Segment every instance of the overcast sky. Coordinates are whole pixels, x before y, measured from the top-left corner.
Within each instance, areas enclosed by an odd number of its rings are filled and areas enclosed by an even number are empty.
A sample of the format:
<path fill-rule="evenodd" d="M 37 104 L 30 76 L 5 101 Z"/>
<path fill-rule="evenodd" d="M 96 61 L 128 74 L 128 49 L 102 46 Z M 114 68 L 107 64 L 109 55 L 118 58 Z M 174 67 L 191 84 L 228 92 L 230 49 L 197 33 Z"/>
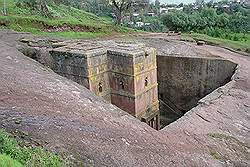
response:
<path fill-rule="evenodd" d="M 195 2 L 197 0 L 160 0 L 161 3 L 174 4 L 178 4 L 182 3 L 186 4 Z M 209 2 L 211 0 L 205 0 L 205 2 Z M 218 0 L 214 0 L 214 2 L 216 1 L 220 1 Z M 156 0 L 152 0 L 150 1 L 154 1 Z"/>
<path fill-rule="evenodd" d="M 160 0 L 161 3 L 166 3 L 170 4 L 175 3 L 175 4 L 186 3 L 191 3 L 196 1 L 194 0 Z"/>

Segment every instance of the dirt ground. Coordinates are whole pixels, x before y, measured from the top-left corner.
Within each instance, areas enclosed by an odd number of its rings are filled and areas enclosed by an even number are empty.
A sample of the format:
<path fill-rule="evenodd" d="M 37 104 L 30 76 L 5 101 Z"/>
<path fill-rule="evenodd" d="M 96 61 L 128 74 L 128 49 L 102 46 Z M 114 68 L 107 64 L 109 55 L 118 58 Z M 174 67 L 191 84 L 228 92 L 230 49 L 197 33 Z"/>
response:
<path fill-rule="evenodd" d="M 2 30 L 0 34 L 0 126 L 28 143 L 42 146 L 55 152 L 63 155 L 76 162 L 75 166 L 136 166 L 140 167 L 195 166 L 199 167 L 224 166 L 250 166 L 250 70 L 250 58 L 218 47 L 210 46 L 197 46 L 191 43 L 184 43 L 172 38 L 160 34 L 131 37 L 135 40 L 139 40 L 155 47 L 163 53 L 170 52 L 163 49 L 175 47 L 171 52 L 186 53 L 186 48 L 190 49 L 190 55 L 200 52 L 222 57 L 238 64 L 238 68 L 231 82 L 213 92 L 200 101 L 199 105 L 191 110 L 180 119 L 159 131 L 153 129 L 116 107 L 97 97 L 86 88 L 56 74 L 48 68 L 25 56 L 17 50 L 21 45 L 18 41 L 21 37 L 36 39 L 37 37 L 24 33 L 22 34 L 10 31 Z"/>

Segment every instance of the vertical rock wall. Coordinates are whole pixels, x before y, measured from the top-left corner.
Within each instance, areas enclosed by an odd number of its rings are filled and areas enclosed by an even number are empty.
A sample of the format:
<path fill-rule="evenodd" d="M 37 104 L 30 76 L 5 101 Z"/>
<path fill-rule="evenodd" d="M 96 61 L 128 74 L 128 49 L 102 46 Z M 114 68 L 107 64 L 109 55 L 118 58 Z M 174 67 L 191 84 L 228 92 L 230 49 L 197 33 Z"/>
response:
<path fill-rule="evenodd" d="M 215 57 L 200 58 L 184 57 L 161 56 L 157 56 L 158 74 L 159 93 L 159 97 L 166 105 L 170 105 L 174 110 L 178 110 L 184 113 L 196 106 L 199 100 L 200 99 L 210 93 L 217 88 L 229 82 L 234 72 L 237 65 L 227 60 Z"/>

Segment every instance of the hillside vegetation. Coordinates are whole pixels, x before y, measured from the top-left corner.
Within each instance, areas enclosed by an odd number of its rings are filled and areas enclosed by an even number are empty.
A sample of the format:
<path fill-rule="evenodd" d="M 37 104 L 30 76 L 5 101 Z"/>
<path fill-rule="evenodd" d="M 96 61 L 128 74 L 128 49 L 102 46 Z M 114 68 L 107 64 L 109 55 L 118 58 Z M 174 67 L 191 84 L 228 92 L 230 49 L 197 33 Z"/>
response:
<path fill-rule="evenodd" d="M 16 0 L 8 0 L 7 5 L 7 16 L 3 15 L 0 15 L 0 26 L 3 27 L 12 29 L 16 31 L 21 31 L 30 32 L 35 34 L 48 35 L 54 35 L 67 37 L 74 38 L 89 38 L 102 36 L 109 35 L 113 33 L 123 33 L 128 32 L 133 30 L 124 27 L 116 26 L 107 18 L 102 18 L 90 13 L 71 7 L 61 4 L 56 4 L 52 2 L 48 4 L 48 9 L 50 13 L 50 17 L 46 17 L 39 11 L 28 6 L 18 4 Z M 3 4 L 0 5 L 3 6 Z"/>
<path fill-rule="evenodd" d="M 176 11 L 170 12 L 162 16 L 163 23 L 169 30 L 174 31 L 178 31 L 185 32 L 184 37 L 191 37 L 197 40 L 202 40 L 207 41 L 207 43 L 233 48 L 233 49 L 250 53 L 250 36 L 249 29 L 250 31 L 249 22 L 249 13 L 250 9 L 242 7 L 243 6 L 238 5 L 236 9 L 232 9 L 232 11 L 221 11 L 217 9 L 210 7 L 204 7 L 199 10 L 195 11 Z"/>

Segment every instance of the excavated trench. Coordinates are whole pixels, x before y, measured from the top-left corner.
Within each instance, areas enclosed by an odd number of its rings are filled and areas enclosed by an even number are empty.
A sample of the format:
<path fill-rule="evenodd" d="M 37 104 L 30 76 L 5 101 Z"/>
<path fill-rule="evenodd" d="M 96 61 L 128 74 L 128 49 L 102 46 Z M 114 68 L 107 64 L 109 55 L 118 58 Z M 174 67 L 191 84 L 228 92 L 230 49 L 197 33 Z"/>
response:
<path fill-rule="evenodd" d="M 160 106 L 161 120 L 160 118 L 161 128 L 175 121 L 181 117 L 187 112 L 194 107 L 198 105 L 200 99 L 201 99 L 219 87 L 220 87 L 231 81 L 231 78 L 235 71 L 237 64 L 219 57 L 189 57 L 167 56 L 157 55 L 158 77 L 158 90 Z"/>
<path fill-rule="evenodd" d="M 162 128 L 177 120 L 194 107 L 198 105 L 200 99 L 201 99 L 216 89 L 222 86 L 231 81 L 231 78 L 235 71 L 237 64 L 219 57 L 190 57 L 171 55 L 157 55 L 157 64 L 158 72 L 157 70 L 158 86 L 158 93 L 160 108 L 160 124 L 161 128 Z M 36 47 L 20 47 L 19 49 L 22 53 L 48 67 L 53 69 L 54 63 L 46 48 Z"/>

